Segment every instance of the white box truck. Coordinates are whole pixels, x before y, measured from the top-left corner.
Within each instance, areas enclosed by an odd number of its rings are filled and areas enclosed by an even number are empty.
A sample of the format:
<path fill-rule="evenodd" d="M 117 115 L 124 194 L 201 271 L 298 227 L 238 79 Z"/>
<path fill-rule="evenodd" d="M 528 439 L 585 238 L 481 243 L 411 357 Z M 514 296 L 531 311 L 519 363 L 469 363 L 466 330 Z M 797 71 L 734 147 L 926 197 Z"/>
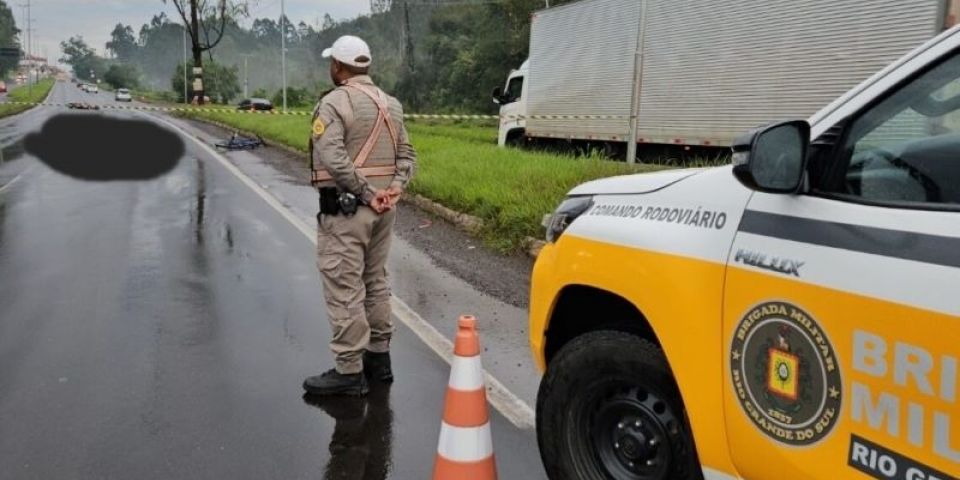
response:
<path fill-rule="evenodd" d="M 499 144 L 547 143 L 594 148 L 622 157 L 631 142 L 650 151 L 680 149 L 700 151 L 729 146 L 736 135 L 749 128 L 784 118 L 804 118 L 914 47 L 955 23 L 957 0 L 618 0 L 585 0 L 539 11 L 533 15 L 528 62 L 510 74 L 505 85 L 494 90 L 494 101 L 501 105 Z"/>

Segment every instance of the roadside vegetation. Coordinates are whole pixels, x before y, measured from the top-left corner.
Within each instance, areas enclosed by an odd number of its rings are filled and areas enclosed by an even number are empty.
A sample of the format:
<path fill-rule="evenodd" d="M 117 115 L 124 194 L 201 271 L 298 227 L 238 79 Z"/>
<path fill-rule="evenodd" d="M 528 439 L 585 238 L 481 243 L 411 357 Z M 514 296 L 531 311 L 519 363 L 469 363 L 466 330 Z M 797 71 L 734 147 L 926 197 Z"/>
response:
<path fill-rule="evenodd" d="M 584 158 L 514 149 L 503 149 L 496 146 L 496 127 L 466 122 L 408 121 L 407 128 L 420 160 L 416 178 L 409 188 L 410 193 L 419 194 L 455 210 L 478 217 L 485 223 L 480 233 L 487 244 L 503 252 L 516 251 L 523 247 L 526 237 L 541 238 L 543 233 L 540 225 L 543 215 L 552 211 L 571 188 L 585 181 L 622 174 L 652 171 L 667 167 L 658 165 L 634 165 L 604 160 L 596 156 Z M 260 135 L 269 142 L 280 143 L 306 153 L 310 127 L 309 117 L 196 111 L 183 114 L 191 118 L 211 120 Z"/>
<path fill-rule="evenodd" d="M 424 125 L 413 122 L 408 125 L 412 141 L 420 156 L 421 166 L 410 190 L 453 209 L 479 217 L 484 221 L 482 235 L 488 244 L 502 251 L 514 251 L 523 247 L 526 237 L 543 238 L 541 223 L 544 214 L 552 212 L 570 189 L 579 184 L 594 179 L 618 175 L 658 170 L 666 167 L 649 165 L 632 165 L 602 159 L 598 156 L 580 157 L 496 147 L 496 128 L 490 127 Z"/>
<path fill-rule="evenodd" d="M 490 100 L 490 89 L 503 84 L 507 74 L 527 58 L 531 14 L 544 8 L 544 0 L 493 0 L 470 2 L 445 0 L 406 2 L 381 0 L 372 2 L 370 12 L 352 19 L 335 19 L 331 15 L 299 19 L 264 15 L 264 0 L 226 0 L 222 2 L 196 1 L 172 2 L 181 5 L 200 4 L 199 42 L 187 34 L 193 61 L 201 54 L 207 96 L 218 103 L 237 103 L 246 79 L 251 96 L 270 99 L 279 106 L 281 81 L 277 63 L 282 36 L 286 38 L 287 98 L 289 106 L 309 106 L 331 86 L 326 62 L 318 54 L 343 34 L 357 35 L 368 42 L 377 59 L 373 72 L 379 85 L 397 96 L 411 111 L 447 113 L 495 113 L 498 109 Z M 179 98 L 183 95 L 182 77 L 184 24 L 172 3 L 154 0 L 157 12 L 144 24 L 112 24 L 107 44 L 93 45 L 77 34 L 62 42 L 60 62 L 70 66 L 78 79 L 112 81 L 117 88 L 168 90 Z M 11 11 L 0 8 L 0 41 L 14 46 L 17 29 Z M 551 7 L 573 0 L 550 0 Z M 211 43 L 217 46 L 202 53 Z"/>
<path fill-rule="evenodd" d="M 8 101 L 13 102 L 39 103 L 45 100 L 55 83 L 54 78 L 50 78 L 39 81 L 30 88 L 25 85 L 17 87 L 9 92 L 7 96 Z M 0 103 L 0 118 L 17 114 L 33 108 L 33 105 L 23 104 Z"/>

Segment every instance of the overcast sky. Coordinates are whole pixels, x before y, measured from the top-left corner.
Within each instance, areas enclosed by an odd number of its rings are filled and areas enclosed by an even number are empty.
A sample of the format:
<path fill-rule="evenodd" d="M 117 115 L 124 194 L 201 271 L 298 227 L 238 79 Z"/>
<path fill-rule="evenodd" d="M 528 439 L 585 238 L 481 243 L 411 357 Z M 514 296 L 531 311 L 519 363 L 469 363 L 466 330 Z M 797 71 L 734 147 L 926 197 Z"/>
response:
<path fill-rule="evenodd" d="M 100 54 L 104 54 L 105 44 L 109 39 L 109 33 L 117 23 L 131 24 L 137 33 L 141 25 L 149 22 L 153 15 L 163 11 L 171 18 L 178 18 L 175 8 L 169 3 L 165 4 L 160 0 L 30 0 L 35 36 L 34 44 L 39 43 L 39 54 L 48 56 L 52 64 L 61 56 L 59 43 L 73 35 L 80 35 Z M 286 10 L 294 25 L 302 21 L 315 25 L 327 12 L 336 20 L 352 18 L 369 12 L 369 0 L 285 0 Z M 280 0 L 252 0 L 252 17 L 280 18 Z M 17 5 L 27 1 L 4 0 L 13 9 L 19 28 L 25 26 L 24 10 Z"/>

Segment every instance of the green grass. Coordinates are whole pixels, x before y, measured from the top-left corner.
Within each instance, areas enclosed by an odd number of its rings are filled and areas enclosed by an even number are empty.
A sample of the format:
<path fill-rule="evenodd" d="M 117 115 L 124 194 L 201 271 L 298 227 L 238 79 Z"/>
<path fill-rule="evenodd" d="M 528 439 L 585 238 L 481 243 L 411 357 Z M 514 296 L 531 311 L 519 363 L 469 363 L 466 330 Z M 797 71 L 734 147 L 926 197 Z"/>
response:
<path fill-rule="evenodd" d="M 13 89 L 7 96 L 9 101 L 15 102 L 39 103 L 45 100 L 55 83 L 55 79 L 49 78 L 43 80 L 29 87 L 25 85 Z M 32 105 L 18 104 L 0 103 L 0 117 L 5 117 L 21 113 L 32 108 Z"/>
<path fill-rule="evenodd" d="M 150 103 L 155 103 L 172 104 L 177 103 L 178 99 L 177 95 L 173 92 L 165 91 L 139 90 L 131 91 L 136 100 L 138 100 Z"/>
<path fill-rule="evenodd" d="M 269 142 L 280 143 L 294 148 L 305 153 L 307 152 L 307 140 L 310 134 L 311 125 L 309 116 L 283 115 L 275 115 L 252 113 L 245 113 L 236 111 L 210 112 L 194 111 L 190 112 L 181 112 L 181 116 L 211 120 L 228 125 L 238 129 L 257 133 Z M 213 108 L 223 108 L 214 106 Z"/>
<path fill-rule="evenodd" d="M 663 167 L 634 165 L 604 160 L 597 157 L 583 158 L 520 150 L 499 148 L 491 142 L 479 142 L 468 139 L 477 135 L 477 131 L 459 140 L 445 134 L 436 135 L 424 130 L 431 127 L 411 127 L 411 139 L 418 152 L 421 165 L 417 176 L 409 189 L 451 208 L 477 216 L 484 220 L 483 235 L 488 244 L 504 251 L 516 250 L 528 236 L 542 238 L 541 222 L 543 215 L 552 211 L 571 188 L 586 181 L 609 176 L 656 170 Z"/>
<path fill-rule="evenodd" d="M 418 119 L 406 121 L 406 126 L 412 137 L 419 134 L 448 137 L 461 140 L 492 144 L 496 144 L 498 133 L 496 121 L 490 122 L 486 121 L 464 120 L 451 121 L 445 120 L 427 120 Z"/>
<path fill-rule="evenodd" d="M 551 212 L 571 188 L 586 181 L 609 176 L 662 169 L 666 166 L 634 165 L 603 160 L 597 157 L 582 158 L 538 152 L 496 147 L 496 127 L 464 123 L 417 120 L 406 124 L 419 158 L 418 173 L 409 188 L 410 192 L 420 194 L 453 209 L 479 217 L 485 222 L 481 234 L 488 245 L 505 252 L 520 250 L 527 236 L 542 238 L 541 220 L 544 214 Z M 279 116 L 217 112 L 188 112 L 185 116 L 212 120 L 261 135 L 265 140 L 282 143 L 305 152 L 310 129 L 309 116 Z"/>

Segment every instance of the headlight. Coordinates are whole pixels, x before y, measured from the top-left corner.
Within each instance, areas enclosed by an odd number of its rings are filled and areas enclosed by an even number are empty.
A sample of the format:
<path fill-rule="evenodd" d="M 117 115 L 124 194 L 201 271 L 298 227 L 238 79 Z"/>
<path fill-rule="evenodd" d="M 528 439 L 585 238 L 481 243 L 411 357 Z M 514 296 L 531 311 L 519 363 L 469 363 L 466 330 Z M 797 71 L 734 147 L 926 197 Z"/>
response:
<path fill-rule="evenodd" d="M 559 237 L 576 218 L 590 209 L 593 205 L 593 197 L 589 196 L 577 196 L 567 198 L 559 205 L 554 213 L 545 216 L 542 223 L 546 230 L 546 240 L 551 243 L 557 240 Z"/>

